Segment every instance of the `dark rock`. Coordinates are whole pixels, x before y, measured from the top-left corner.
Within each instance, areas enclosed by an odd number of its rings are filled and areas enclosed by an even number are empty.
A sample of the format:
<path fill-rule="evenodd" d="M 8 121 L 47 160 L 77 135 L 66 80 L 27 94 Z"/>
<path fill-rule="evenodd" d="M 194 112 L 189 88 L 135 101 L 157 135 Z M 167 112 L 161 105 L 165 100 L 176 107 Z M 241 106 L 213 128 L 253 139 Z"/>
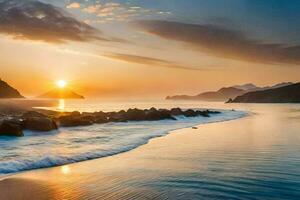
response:
<path fill-rule="evenodd" d="M 49 118 L 45 117 L 29 117 L 25 119 L 24 124 L 24 128 L 29 130 L 38 131 L 49 131 L 54 130 L 58 128 L 56 122 L 53 120 Z"/>
<path fill-rule="evenodd" d="M 233 99 L 231 98 L 227 101 L 225 102 L 227 103 L 233 103 Z"/>
<path fill-rule="evenodd" d="M 82 114 L 78 111 L 74 111 L 72 112 L 68 115 L 75 116 L 80 116 Z"/>
<path fill-rule="evenodd" d="M 95 112 L 91 114 L 94 116 L 94 122 L 97 123 L 107 123 L 108 121 L 108 114 L 101 111 L 99 112 Z"/>
<path fill-rule="evenodd" d="M 25 113 L 22 115 L 23 120 L 24 119 L 33 117 L 46 118 L 47 118 L 47 116 L 39 112 L 33 111 L 29 111 Z"/>
<path fill-rule="evenodd" d="M 171 115 L 175 116 L 182 115 L 184 114 L 182 110 L 179 108 L 172 108 L 170 111 Z"/>
<path fill-rule="evenodd" d="M 78 115 L 80 116 L 66 115 L 68 116 L 62 116 L 57 119 L 58 122 L 60 126 L 67 127 L 84 126 L 91 125 L 93 124 L 93 120 L 89 117 L 85 116 Z"/>
<path fill-rule="evenodd" d="M 130 121 L 141 121 L 146 120 L 146 112 L 142 110 L 136 108 L 134 109 L 128 109 L 128 111 L 126 113 L 126 119 Z"/>
<path fill-rule="evenodd" d="M 189 117 L 195 117 L 199 115 L 194 111 L 195 110 L 189 109 L 183 112 L 184 114 L 184 116 Z"/>
<path fill-rule="evenodd" d="M 170 111 L 166 109 L 160 109 L 158 110 L 154 109 L 150 109 L 150 110 L 146 112 L 146 120 L 154 121 L 155 120 L 162 120 L 167 119 L 176 120 L 170 113 Z"/>
<path fill-rule="evenodd" d="M 100 124 L 103 123 L 107 123 L 108 121 L 107 117 L 105 116 L 95 116 L 94 121 L 94 123 Z"/>
<path fill-rule="evenodd" d="M 20 137 L 24 136 L 22 129 L 22 121 L 16 120 L 6 120 L 2 122 L 0 126 L 0 136 L 11 136 Z"/>
<path fill-rule="evenodd" d="M 203 111 L 198 111 L 200 110 L 196 111 L 197 116 L 208 117 L 210 117 L 209 113 L 211 112 L 209 110 Z"/>

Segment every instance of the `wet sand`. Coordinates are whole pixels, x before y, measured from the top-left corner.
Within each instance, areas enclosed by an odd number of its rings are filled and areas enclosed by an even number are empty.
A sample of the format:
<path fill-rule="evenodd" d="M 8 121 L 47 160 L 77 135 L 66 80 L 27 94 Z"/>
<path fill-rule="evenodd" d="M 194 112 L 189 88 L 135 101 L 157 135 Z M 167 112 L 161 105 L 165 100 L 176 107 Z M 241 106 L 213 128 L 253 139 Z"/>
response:
<path fill-rule="evenodd" d="M 131 151 L 113 156 L 84 162 L 46 169 L 35 170 L 17 174 L 3 178 L 0 182 L 0 199 L 6 200 L 31 199 L 200 199 L 262 199 L 295 199 L 300 193 L 299 160 L 300 162 L 299 147 L 300 135 L 293 134 L 299 130 L 299 110 L 295 112 L 287 107 L 275 109 L 271 107 L 266 110 L 258 109 L 256 113 L 244 118 L 231 121 L 200 125 L 198 129 L 188 128 L 174 131 L 167 136 L 153 139 L 147 144 Z M 278 148 L 274 149 L 274 145 L 294 145 L 290 151 L 277 152 Z M 286 137 L 282 137 L 283 131 L 289 129 L 289 133 L 285 133 Z M 287 168 L 292 164 L 297 168 Z M 282 173 L 286 173 L 283 177 L 279 176 Z"/>

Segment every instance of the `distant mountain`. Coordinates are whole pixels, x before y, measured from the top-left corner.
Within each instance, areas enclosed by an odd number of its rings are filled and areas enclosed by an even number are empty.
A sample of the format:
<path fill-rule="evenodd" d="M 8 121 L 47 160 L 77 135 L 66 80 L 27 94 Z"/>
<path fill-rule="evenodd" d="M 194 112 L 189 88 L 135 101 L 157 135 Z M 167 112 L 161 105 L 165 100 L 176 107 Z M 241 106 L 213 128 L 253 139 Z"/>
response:
<path fill-rule="evenodd" d="M 260 89 L 260 88 L 255 85 L 251 83 L 248 83 L 243 85 L 239 85 L 231 86 L 238 89 L 249 91 L 252 91 Z"/>
<path fill-rule="evenodd" d="M 38 97 L 38 98 L 42 98 L 57 99 L 84 99 L 84 97 L 83 96 L 78 94 L 67 88 L 58 88 L 53 90 L 52 90 Z"/>
<path fill-rule="evenodd" d="M 9 85 L 9 84 L 4 81 L 0 79 L 0 98 L 24 98 L 19 92 L 19 91 Z"/>
<path fill-rule="evenodd" d="M 289 85 L 291 84 L 287 84 L 287 86 L 280 87 L 259 91 L 249 92 L 233 99 L 228 101 L 230 103 L 300 103 L 300 83 Z"/>
<path fill-rule="evenodd" d="M 246 93 L 246 91 L 241 89 L 233 88 L 235 87 L 230 87 L 226 88 L 224 87 L 217 91 L 201 93 L 201 94 L 195 96 L 181 95 L 173 96 L 169 96 L 165 99 L 170 100 L 193 100 L 212 101 L 225 101 L 229 99 L 230 98 L 235 98 L 235 97 L 240 95 Z"/>
<path fill-rule="evenodd" d="M 248 92 L 257 91 L 261 91 L 269 89 L 273 89 L 282 87 L 294 84 L 295 83 L 289 82 L 282 82 L 284 83 L 280 83 L 273 86 L 259 87 L 251 83 L 249 83 L 241 85 L 235 85 L 231 87 L 226 87 L 219 89 L 221 90 L 215 91 L 205 92 L 194 96 L 184 95 L 167 96 L 166 99 L 169 100 L 190 100 L 211 101 L 226 101 L 231 98 L 232 99 L 233 99 L 238 96 L 242 95 Z"/>
<path fill-rule="evenodd" d="M 293 82 L 283 82 L 272 86 L 260 87 L 257 86 L 251 83 L 249 83 L 242 85 L 236 85 L 231 87 L 233 87 L 239 89 L 245 90 L 249 92 L 250 91 L 259 91 L 263 90 L 279 88 L 282 87 L 294 84 Z"/>
<path fill-rule="evenodd" d="M 286 86 L 296 84 L 292 82 L 283 82 L 272 86 L 263 87 L 258 90 L 261 90 L 274 89 Z"/>

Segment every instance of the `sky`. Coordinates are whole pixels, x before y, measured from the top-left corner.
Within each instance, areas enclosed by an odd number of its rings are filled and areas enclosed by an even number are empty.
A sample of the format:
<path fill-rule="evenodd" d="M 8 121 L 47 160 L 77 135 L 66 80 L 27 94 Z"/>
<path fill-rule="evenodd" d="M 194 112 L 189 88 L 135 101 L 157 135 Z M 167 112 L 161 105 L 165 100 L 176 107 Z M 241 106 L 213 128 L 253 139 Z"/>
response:
<path fill-rule="evenodd" d="M 0 0 L 0 77 L 18 89 L 26 96 L 36 96 L 51 89 L 57 80 L 66 80 L 71 88 L 87 97 L 112 98 L 162 98 L 168 95 L 183 94 L 196 94 L 210 90 L 216 90 L 222 87 L 251 82 L 260 86 L 270 85 L 286 81 L 300 82 L 300 1 L 296 0 L 183 0 L 30 0 Z"/>

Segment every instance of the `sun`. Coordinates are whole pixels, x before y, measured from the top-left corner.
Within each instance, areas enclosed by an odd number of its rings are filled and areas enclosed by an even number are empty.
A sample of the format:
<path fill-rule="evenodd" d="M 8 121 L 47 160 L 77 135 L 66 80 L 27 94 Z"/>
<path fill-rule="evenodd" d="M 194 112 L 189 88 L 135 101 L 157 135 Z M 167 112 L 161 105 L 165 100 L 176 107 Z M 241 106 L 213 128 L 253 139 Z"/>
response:
<path fill-rule="evenodd" d="M 67 84 L 68 83 L 64 80 L 60 80 L 56 82 L 56 85 L 60 88 L 65 88 Z"/>

